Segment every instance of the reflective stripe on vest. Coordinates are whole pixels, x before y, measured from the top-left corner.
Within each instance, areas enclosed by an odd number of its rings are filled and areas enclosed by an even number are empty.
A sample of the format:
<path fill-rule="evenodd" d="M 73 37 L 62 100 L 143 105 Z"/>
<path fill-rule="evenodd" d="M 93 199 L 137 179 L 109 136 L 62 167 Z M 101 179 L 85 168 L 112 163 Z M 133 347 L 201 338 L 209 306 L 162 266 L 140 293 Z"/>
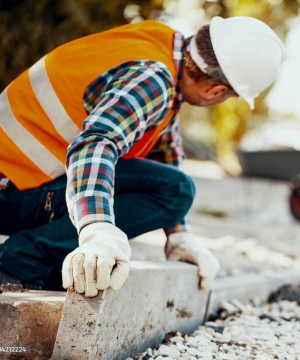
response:
<path fill-rule="evenodd" d="M 29 74 L 31 85 L 37 99 L 51 121 L 55 128 L 65 140 L 69 143 L 73 140 L 76 135 L 81 131 L 74 123 L 68 115 L 65 110 L 54 91 L 48 77 L 45 66 L 45 57 L 43 57 L 29 69 Z"/>
<path fill-rule="evenodd" d="M 49 179 L 54 178 L 64 173 L 64 164 L 62 163 L 56 158 L 29 132 L 17 121 L 10 107 L 7 96 L 7 88 L 0 94 L 0 111 L 1 117 L 0 124 L 2 129 L 10 140 L 22 151 L 24 155 L 28 157 Z M 26 178 L 22 180 L 26 183 Z M 11 161 L 13 161 L 12 157 Z"/>
<path fill-rule="evenodd" d="M 14 80 L 0 96 L 1 101 L 0 112 L 0 143 L 3 150 L 0 153 L 0 171 L 6 176 L 21 190 L 37 187 L 65 173 L 65 164 L 67 148 L 69 144 L 79 133 L 87 114 L 83 104 L 83 98 L 87 87 L 96 79 L 109 70 L 127 61 L 146 60 L 159 61 L 166 65 L 175 80 L 175 70 L 173 58 L 173 36 L 175 31 L 167 26 L 155 21 L 147 21 L 137 24 L 130 24 L 75 40 L 56 48 Z M 147 134 L 142 140 L 148 142 L 142 146 L 142 153 L 135 145 L 130 152 L 130 156 L 144 156 L 156 142 L 163 126 L 167 124 L 167 119 L 162 119 L 157 130 Z"/>

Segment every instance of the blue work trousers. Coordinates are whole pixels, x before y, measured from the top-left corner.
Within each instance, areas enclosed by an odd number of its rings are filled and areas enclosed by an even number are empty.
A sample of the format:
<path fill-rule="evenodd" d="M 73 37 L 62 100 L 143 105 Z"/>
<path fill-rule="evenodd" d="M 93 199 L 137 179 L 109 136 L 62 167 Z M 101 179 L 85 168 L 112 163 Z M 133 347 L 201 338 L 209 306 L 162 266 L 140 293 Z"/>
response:
<path fill-rule="evenodd" d="M 34 189 L 22 191 L 13 186 L 0 191 L 0 234 L 10 235 L 6 242 L 0 245 L 0 269 L 18 278 L 24 283 L 33 284 L 45 289 L 61 290 L 61 268 L 63 260 L 67 254 L 78 246 L 78 234 L 68 215 L 65 198 L 66 184 L 66 177 L 63 176 L 51 182 Z M 182 220 L 191 206 L 195 193 L 194 183 L 190 177 L 172 166 L 149 160 L 139 159 L 120 159 L 116 165 L 115 178 L 114 209 L 116 226 L 126 233 L 129 239 L 149 231 L 173 226 Z"/>

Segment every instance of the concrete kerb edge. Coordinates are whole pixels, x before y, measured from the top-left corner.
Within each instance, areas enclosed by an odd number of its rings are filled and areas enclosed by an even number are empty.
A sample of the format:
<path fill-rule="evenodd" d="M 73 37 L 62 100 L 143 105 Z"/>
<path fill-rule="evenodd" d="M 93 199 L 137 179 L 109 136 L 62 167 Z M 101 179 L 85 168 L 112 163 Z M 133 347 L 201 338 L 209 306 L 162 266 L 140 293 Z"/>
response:
<path fill-rule="evenodd" d="M 205 320 L 208 315 L 217 311 L 223 300 L 237 300 L 243 302 L 248 302 L 254 299 L 261 301 L 266 300 L 271 292 L 275 290 L 282 285 L 289 283 L 295 283 L 300 282 L 299 271 L 292 269 L 285 269 L 278 272 L 266 272 L 216 279 L 213 284 L 209 297 L 207 292 L 201 291 L 202 295 L 196 299 L 201 299 L 200 304 L 201 308 L 197 315 L 201 314 L 201 320 L 198 316 L 196 323 L 193 318 L 189 319 L 191 327 L 185 324 L 183 328 L 176 328 L 176 324 L 173 321 L 175 328 L 171 328 L 165 324 L 161 323 L 161 330 L 166 331 L 187 330 L 187 332 L 192 332 Z M 144 278 L 143 282 L 147 283 L 147 277 L 154 273 L 154 276 L 161 276 L 163 271 L 167 269 L 178 276 L 180 271 L 185 272 L 186 276 L 191 276 L 191 280 L 196 281 L 197 273 L 197 267 L 193 265 L 184 263 L 160 261 L 152 262 L 133 262 L 129 279 L 136 276 Z M 162 337 L 162 331 L 158 332 L 161 338 L 154 342 L 153 337 L 155 333 L 150 325 L 154 324 L 148 324 L 139 340 L 132 346 L 132 339 L 126 338 L 131 335 L 125 335 L 118 353 L 118 359 L 134 356 L 143 351 L 147 348 L 159 345 Z M 90 337 L 86 342 L 81 350 L 86 354 L 86 359 L 93 359 L 97 357 L 102 350 L 100 359 L 114 359 L 110 354 L 112 347 L 100 343 L 104 332 L 93 335 L 93 329 L 96 334 L 99 329 L 95 328 L 84 329 L 84 327 L 79 331 L 82 332 L 88 330 Z M 52 359 L 63 358 L 62 349 L 67 342 L 60 339 L 61 330 L 65 333 L 66 330 L 60 329 L 63 323 L 61 322 L 57 336 Z M 95 307 L 95 301 L 102 302 L 101 294 L 97 296 L 98 300 L 88 299 L 80 295 L 74 294 L 68 294 L 67 298 L 73 296 L 72 302 L 78 297 Z M 126 323 L 120 321 L 120 327 L 122 326 L 125 333 L 130 334 L 132 327 L 132 322 L 137 320 L 133 318 L 128 324 L 129 329 L 126 329 Z M 111 299 L 115 298 L 122 308 L 123 301 L 122 296 L 117 300 L 118 293 L 113 293 Z M 143 292 L 140 292 L 141 301 L 146 303 L 150 295 L 145 293 L 143 298 Z M 73 343 L 68 342 L 69 346 L 76 344 L 75 333 L 72 333 Z M 99 325 L 99 319 L 94 318 L 95 324 Z M 102 303 L 102 314 L 106 314 Z M 162 311 L 158 306 L 156 311 Z M 144 312 L 147 317 L 147 307 Z M 163 312 L 161 318 L 165 319 Z M 199 292 L 196 288 L 192 291 Z M 64 349 L 70 354 L 69 349 Z M 107 324 L 105 331 L 108 331 Z M 116 321 L 114 326 L 118 326 Z M 128 286 L 134 286 L 133 283 Z M 79 325 L 76 324 L 77 330 Z M 127 349 L 127 346 L 132 349 Z M 92 343 L 90 342 L 93 337 Z"/>
<path fill-rule="evenodd" d="M 132 262 L 129 277 L 125 284 L 118 292 L 114 292 L 109 289 L 100 293 L 96 298 L 87 298 L 70 291 L 67 296 L 62 319 L 58 330 L 57 339 L 54 349 L 52 359 L 63 359 L 69 357 L 73 359 L 123 359 L 134 353 L 138 353 L 149 347 L 157 347 L 162 340 L 165 333 L 177 328 L 186 332 L 191 331 L 199 325 L 203 319 L 208 293 L 201 291 L 194 286 L 198 279 L 196 266 L 190 264 L 166 261 L 153 261 L 149 262 Z M 80 313 L 81 317 L 74 320 L 71 313 Z M 196 301 L 190 302 L 191 296 Z"/>

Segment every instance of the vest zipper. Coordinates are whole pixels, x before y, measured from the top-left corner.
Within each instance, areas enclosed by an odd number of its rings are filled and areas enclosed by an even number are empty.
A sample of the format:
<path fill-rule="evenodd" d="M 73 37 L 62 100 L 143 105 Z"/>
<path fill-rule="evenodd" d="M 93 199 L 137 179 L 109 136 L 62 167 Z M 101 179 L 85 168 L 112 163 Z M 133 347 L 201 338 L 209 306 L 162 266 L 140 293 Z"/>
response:
<path fill-rule="evenodd" d="M 52 199 L 54 195 L 54 192 L 48 192 L 46 198 L 45 207 L 44 205 L 44 210 L 49 211 L 51 211 L 52 207 Z"/>

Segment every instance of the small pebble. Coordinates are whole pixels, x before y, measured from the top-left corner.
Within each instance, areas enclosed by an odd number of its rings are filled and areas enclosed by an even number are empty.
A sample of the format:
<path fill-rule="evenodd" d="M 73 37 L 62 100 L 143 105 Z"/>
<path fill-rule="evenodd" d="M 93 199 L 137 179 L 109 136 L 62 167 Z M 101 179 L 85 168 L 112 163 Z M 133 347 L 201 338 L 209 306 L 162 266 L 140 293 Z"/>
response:
<path fill-rule="evenodd" d="M 167 355 L 168 357 L 175 358 L 175 359 L 180 356 L 180 351 L 175 348 L 176 347 L 171 346 L 161 345 L 158 351 L 159 354 L 162 355 Z"/>

